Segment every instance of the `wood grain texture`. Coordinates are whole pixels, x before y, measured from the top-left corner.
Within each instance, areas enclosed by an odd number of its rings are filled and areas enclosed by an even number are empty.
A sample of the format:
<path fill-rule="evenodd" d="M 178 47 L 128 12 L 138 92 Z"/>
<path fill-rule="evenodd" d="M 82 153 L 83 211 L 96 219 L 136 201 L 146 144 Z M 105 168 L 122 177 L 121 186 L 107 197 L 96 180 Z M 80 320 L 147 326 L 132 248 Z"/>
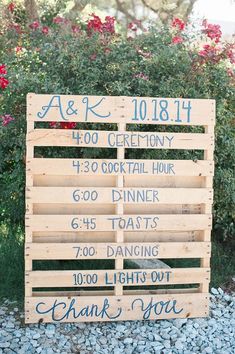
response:
<path fill-rule="evenodd" d="M 86 243 L 68 243 L 64 244 L 54 243 L 25 243 L 25 256 L 27 259 L 44 260 L 60 260 L 93 259 L 115 259 L 119 258 L 124 259 L 145 259 L 178 258 L 193 258 L 208 257 L 211 250 L 211 242 L 183 242 L 141 243 L 122 243 L 118 242 L 110 243 Z"/>
<path fill-rule="evenodd" d="M 203 99 L 106 96 L 39 95 L 29 93 L 27 98 L 26 174 L 25 259 L 25 323 L 34 323 L 40 320 L 47 322 L 76 322 L 163 319 L 208 316 L 211 241 L 214 163 L 213 159 L 215 114 L 215 101 Z M 203 160 L 170 160 L 126 159 L 126 149 L 169 149 L 204 150 Z M 58 260 L 83 262 L 90 260 L 111 260 L 114 269 L 74 270 L 50 270 L 33 270 L 33 262 L 37 260 L 46 261 Z M 200 258 L 200 268 L 126 269 L 125 260 L 146 259 L 185 259 Z M 35 147 L 76 147 L 77 154 L 72 158 L 35 158 Z M 91 148 L 111 148 L 117 151 L 117 159 L 80 159 L 80 147 L 84 150 Z M 186 126 L 204 126 L 204 133 L 157 132 L 157 125 Z M 81 129 L 52 129 L 47 123 L 42 127 L 37 122 L 78 122 Z M 85 130 L 83 123 L 115 123 L 101 130 Z M 151 131 L 143 132 L 141 126 L 136 130 L 135 124 L 146 125 L 151 123 Z"/>
<path fill-rule="evenodd" d="M 158 319 L 181 318 L 203 317 L 208 316 L 208 302 L 209 294 L 203 293 L 199 294 L 143 295 L 102 296 L 70 297 L 71 298 L 63 297 L 42 297 L 38 298 L 34 297 L 26 297 L 26 314 L 25 323 L 37 322 L 41 320 L 44 322 L 79 322 L 135 320 L 140 320 L 149 319 L 154 320 Z M 149 310 L 145 309 L 149 306 Z"/>
<path fill-rule="evenodd" d="M 138 119 L 138 121 L 134 120 L 134 107 L 133 100 L 135 97 L 119 96 L 91 96 L 57 95 L 59 98 L 54 100 L 53 104 L 55 107 L 50 108 L 47 113 L 43 118 L 38 117 L 38 112 L 42 116 L 46 110 L 42 108 L 47 107 L 54 95 L 34 94 L 28 94 L 32 101 L 32 106 L 28 119 L 34 121 L 66 121 L 104 123 L 125 123 L 152 124 L 161 125 L 159 124 L 170 125 L 205 125 L 205 121 L 209 125 L 214 125 L 215 121 L 214 113 L 215 101 L 206 99 L 193 99 L 171 98 L 162 98 L 136 97 L 138 106 L 145 99 L 148 110 L 147 108 L 146 120 Z M 168 104 L 167 110 L 169 115 L 169 119 L 163 118 L 165 120 L 153 120 L 154 107 L 152 100 L 157 99 L 159 103 L 162 100 L 167 100 Z M 185 110 L 181 110 L 181 123 L 176 123 L 177 106 L 175 103 L 176 100 L 182 105 L 190 99 L 191 107 L 190 122 L 187 121 L 187 113 Z M 94 106 L 101 101 L 100 106 L 94 110 L 98 115 L 93 114 L 90 110 L 86 116 L 86 103 L 82 102 L 86 96 L 89 101 L 89 107 Z M 78 110 L 76 113 L 68 115 L 66 111 L 69 101 L 74 101 L 74 108 Z M 60 105 L 63 109 L 63 117 L 61 116 Z"/>

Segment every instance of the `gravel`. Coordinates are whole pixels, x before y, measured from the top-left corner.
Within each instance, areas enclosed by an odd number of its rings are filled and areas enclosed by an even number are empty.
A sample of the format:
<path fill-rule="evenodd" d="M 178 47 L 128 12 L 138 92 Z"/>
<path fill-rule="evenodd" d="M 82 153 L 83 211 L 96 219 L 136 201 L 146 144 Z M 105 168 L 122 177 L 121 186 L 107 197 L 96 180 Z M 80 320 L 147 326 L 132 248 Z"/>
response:
<path fill-rule="evenodd" d="M 217 289 L 211 288 L 211 306 L 210 317 L 206 318 L 146 321 L 107 322 L 97 323 L 55 324 L 28 325 L 24 327 L 24 317 L 15 304 L 6 299 L 0 306 L 0 354 L 52 354 L 56 353 L 65 354 L 75 353 L 84 354 L 98 353 L 107 354 L 155 353 L 160 354 L 191 354 L 197 353 L 214 354 L 235 354 L 235 293 L 226 295 L 221 288 Z"/>

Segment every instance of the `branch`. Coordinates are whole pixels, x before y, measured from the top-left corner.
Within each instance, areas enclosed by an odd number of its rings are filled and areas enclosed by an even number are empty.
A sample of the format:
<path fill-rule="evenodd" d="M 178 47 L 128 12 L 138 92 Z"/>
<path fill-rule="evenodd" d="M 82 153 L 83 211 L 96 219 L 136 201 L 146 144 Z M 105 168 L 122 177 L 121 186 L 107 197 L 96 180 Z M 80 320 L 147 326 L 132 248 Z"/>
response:
<path fill-rule="evenodd" d="M 132 21 L 136 23 L 136 24 L 140 29 L 144 30 L 144 28 L 141 23 L 140 21 L 136 21 L 137 19 L 133 15 L 129 13 L 127 9 L 125 8 L 120 0 L 116 0 L 117 9 L 121 12 L 128 18 Z"/>
<path fill-rule="evenodd" d="M 70 10 L 68 13 L 68 17 L 75 18 L 77 13 L 82 11 L 85 8 L 89 1 L 87 0 L 74 0 L 74 5 Z"/>
<path fill-rule="evenodd" d="M 37 5 L 35 0 L 24 0 L 25 9 L 26 11 L 27 17 L 29 21 L 34 21 L 39 19 L 38 11 L 37 9 Z"/>
<path fill-rule="evenodd" d="M 156 13 L 158 13 L 159 9 L 158 10 L 153 8 L 153 7 L 146 2 L 146 0 L 141 0 L 144 6 L 151 10 L 152 11 Z"/>
<path fill-rule="evenodd" d="M 190 3 L 184 15 L 184 20 L 185 22 L 188 18 L 193 9 L 194 5 L 197 0 L 190 0 Z"/>

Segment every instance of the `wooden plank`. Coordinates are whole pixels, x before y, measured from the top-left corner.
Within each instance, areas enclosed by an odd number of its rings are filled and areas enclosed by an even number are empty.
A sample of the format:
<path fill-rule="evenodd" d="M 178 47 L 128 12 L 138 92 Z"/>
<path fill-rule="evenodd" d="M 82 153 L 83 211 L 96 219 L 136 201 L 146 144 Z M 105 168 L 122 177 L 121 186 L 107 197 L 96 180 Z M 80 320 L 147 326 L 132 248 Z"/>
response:
<path fill-rule="evenodd" d="M 27 215 L 24 227 L 29 228 L 33 231 L 115 231 L 119 230 L 128 231 L 152 231 L 177 230 L 184 231 L 197 230 L 210 229 L 212 225 L 212 219 L 211 215 L 203 215 L 123 215 L 84 215 L 77 217 L 77 215 Z"/>
<path fill-rule="evenodd" d="M 213 149 L 211 148 L 209 149 L 204 151 L 204 157 L 205 159 L 209 158 L 209 159 L 213 160 Z M 204 186 L 207 187 L 212 187 L 213 183 L 213 177 L 211 176 L 209 177 L 205 177 L 204 182 Z M 203 241 L 210 241 L 211 239 L 211 230 L 204 230 L 203 233 Z M 210 267 L 210 255 L 209 253 L 209 257 L 201 258 L 201 267 L 205 266 Z M 206 212 L 212 213 L 212 205 L 209 203 L 205 203 L 202 209 L 204 213 L 208 213 Z M 205 292 L 209 291 L 209 285 L 207 282 L 203 281 L 200 285 L 200 291 L 202 292 L 207 291 Z M 214 135 L 214 126 L 205 126 L 205 132 L 210 133 L 210 134 Z M 215 109 L 214 111 L 214 118 L 215 116 Z"/>
<path fill-rule="evenodd" d="M 87 287 L 102 286 L 115 286 L 119 284 L 124 286 L 147 285 L 159 285 L 182 284 L 194 284 L 209 280 L 210 276 L 210 268 L 172 268 L 170 269 L 133 269 L 113 270 L 109 269 L 99 270 L 63 270 L 55 271 L 51 270 L 45 271 L 33 271 L 25 273 L 27 277 L 27 282 L 32 288 L 37 287 L 79 287 L 83 286 Z"/>
<path fill-rule="evenodd" d="M 45 232 L 33 232 L 33 241 L 37 243 L 73 243 L 78 242 L 76 243 L 84 242 L 84 238 L 87 243 L 92 242 L 92 243 L 107 242 L 115 242 L 114 232 L 54 232 Z M 202 236 L 202 231 L 186 231 L 182 232 L 170 231 L 156 231 L 152 232 L 150 231 L 144 232 L 124 232 L 125 242 L 184 242 L 203 241 Z"/>
<path fill-rule="evenodd" d="M 71 259 L 69 260 L 84 259 L 115 259 L 119 258 L 126 259 L 148 259 L 175 258 L 195 258 L 206 257 L 210 253 L 211 245 L 209 242 L 185 242 L 139 243 L 119 243 L 99 243 L 95 244 L 87 243 L 68 243 L 64 244 L 50 243 L 26 243 L 25 254 L 26 258 L 37 260 L 62 260 Z"/>
<path fill-rule="evenodd" d="M 114 123 L 154 124 L 163 125 L 205 125 L 205 121 L 209 125 L 214 125 L 214 119 L 213 110 L 215 106 L 215 101 L 207 99 L 169 98 L 110 96 L 47 95 L 29 93 L 27 97 L 33 102 L 28 119 L 34 121 L 70 121 L 79 122 Z"/>
<path fill-rule="evenodd" d="M 69 175 L 73 176 L 80 175 L 78 176 L 89 175 L 103 175 L 101 176 L 110 175 L 127 175 L 136 176 L 141 175 L 145 177 L 149 175 L 178 176 L 212 176 L 214 171 L 214 162 L 209 160 L 208 161 L 200 160 L 132 160 L 118 159 L 120 160 L 112 159 L 108 160 L 104 159 L 76 159 L 44 158 L 27 159 L 27 172 L 36 175 L 61 175 L 65 176 Z"/>
<path fill-rule="evenodd" d="M 68 298 L 64 297 L 40 297 L 42 298 L 30 297 L 26 297 L 26 311 L 25 322 L 28 323 L 38 322 L 40 320 L 44 322 L 79 322 L 102 321 L 144 320 L 153 320 L 166 318 L 179 318 L 204 317 L 208 315 L 208 310 L 209 294 L 186 294 L 161 295 L 140 295 L 106 296 L 108 297 L 100 296 L 96 297 L 92 296 Z"/>
<path fill-rule="evenodd" d="M 68 147 L 75 146 L 91 148 L 134 148 L 141 149 L 145 148 L 152 149 L 201 149 L 205 150 L 214 146 L 214 138 L 212 134 L 190 133 L 174 133 L 166 132 L 162 133 L 156 132 L 152 132 L 108 131 L 71 130 L 65 129 L 35 129 L 27 134 L 27 142 L 28 146 L 61 146 Z"/>
<path fill-rule="evenodd" d="M 32 173 L 31 175 L 26 169 L 26 174 L 25 201 L 25 215 L 29 215 L 33 213 L 33 206 L 32 201 L 28 199 L 28 194 L 27 187 L 29 187 L 33 186 L 34 180 Z M 27 106 L 26 110 L 27 116 L 27 137 L 29 133 L 29 132 L 33 130 L 34 128 L 34 122 L 32 121 L 28 121 L 29 116 L 32 105 L 32 103 L 30 99 L 27 102 Z M 34 157 L 34 148 L 35 147 L 26 145 L 26 160 L 33 159 Z M 30 229 L 26 230 L 25 231 L 25 238 L 26 242 L 32 242 L 32 232 Z M 25 270 L 30 271 L 32 270 L 32 261 L 30 260 L 25 260 Z M 25 285 L 25 296 L 32 296 L 32 289 L 29 285 Z"/>
<path fill-rule="evenodd" d="M 88 204 L 111 203 L 118 204 L 116 203 L 133 204 L 165 204 L 169 203 L 178 204 L 190 204 L 205 203 L 212 204 L 213 194 L 213 189 L 209 188 L 127 188 L 113 187 L 115 188 L 80 187 L 76 188 L 72 187 L 29 187 L 27 190 L 27 199 L 34 203 L 63 203 Z"/>
<path fill-rule="evenodd" d="M 119 230 L 115 232 L 115 242 L 120 243 L 124 242 L 124 234 L 123 230 Z M 115 269 L 122 270 L 124 267 L 124 261 L 122 258 L 118 258 L 116 259 L 115 260 Z M 122 175 L 118 175 L 117 177 L 116 175 L 116 186 L 121 189 L 124 185 L 124 178 Z M 125 157 L 125 148 L 123 147 L 118 147 L 117 150 L 117 159 L 124 159 Z M 119 215 L 123 215 L 124 211 L 124 207 L 122 203 L 121 202 L 116 204 L 116 214 Z M 115 285 L 115 295 L 123 295 L 123 288 L 121 284 L 120 283 Z M 118 131 L 126 130 L 126 125 L 123 123 L 119 123 L 118 126 Z"/>

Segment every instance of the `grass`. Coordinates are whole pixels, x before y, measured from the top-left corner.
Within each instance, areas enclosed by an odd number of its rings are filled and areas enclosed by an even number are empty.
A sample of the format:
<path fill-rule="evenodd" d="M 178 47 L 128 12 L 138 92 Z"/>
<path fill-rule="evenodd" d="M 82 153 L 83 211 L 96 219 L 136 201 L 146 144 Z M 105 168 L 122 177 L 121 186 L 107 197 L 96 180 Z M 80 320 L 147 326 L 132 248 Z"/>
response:
<path fill-rule="evenodd" d="M 22 229 L 19 227 L 14 227 L 8 228 L 4 223 L 0 228 L 0 299 L 7 298 L 11 300 L 16 300 L 23 306 L 24 294 L 24 235 Z M 212 248 L 211 271 L 211 287 L 215 287 L 222 286 L 230 281 L 231 277 L 235 276 L 235 258 L 233 254 L 233 249 L 232 244 L 212 242 Z M 75 264 L 78 269 L 94 269 L 94 261 L 85 261 L 51 261 L 48 268 L 48 262 L 37 261 L 34 265 L 34 269 L 76 269 Z M 170 266 L 183 267 L 198 266 L 199 264 L 198 260 L 193 260 L 187 259 L 181 261 L 179 265 L 179 260 L 172 260 L 167 262 Z M 114 268 L 114 261 L 106 260 L 96 262 L 96 269 Z"/>

